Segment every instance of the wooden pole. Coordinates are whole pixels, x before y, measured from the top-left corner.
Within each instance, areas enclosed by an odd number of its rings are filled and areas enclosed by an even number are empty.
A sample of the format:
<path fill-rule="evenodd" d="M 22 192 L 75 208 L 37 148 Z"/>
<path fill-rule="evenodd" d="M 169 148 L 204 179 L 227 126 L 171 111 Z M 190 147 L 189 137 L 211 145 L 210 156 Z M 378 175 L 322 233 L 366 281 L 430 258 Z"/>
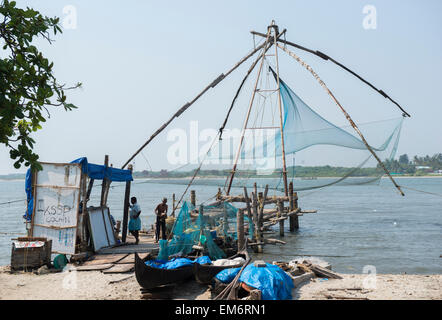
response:
<path fill-rule="evenodd" d="M 258 209 L 258 203 L 257 194 L 254 192 L 252 192 L 252 208 L 253 216 L 255 231 L 255 238 L 257 243 L 261 243 L 262 242 L 261 235 L 259 228 L 259 221 L 258 214 L 259 216 Z M 260 244 L 256 246 L 256 249 L 258 253 L 262 253 L 263 252 L 262 245 Z"/>
<path fill-rule="evenodd" d="M 190 193 L 190 201 L 193 206 L 196 207 L 196 194 L 195 190 L 191 190 Z"/>
<path fill-rule="evenodd" d="M 264 237 L 263 228 L 263 215 L 265 203 L 266 197 L 267 199 L 268 189 L 268 185 L 266 185 L 264 193 L 264 195 L 263 196 L 261 192 L 261 204 L 259 210 L 258 221 L 258 225 L 259 229 L 260 237 L 263 241 Z"/>
<path fill-rule="evenodd" d="M 294 200 L 294 210 L 298 209 L 299 208 L 298 205 L 298 197 L 297 192 L 294 192 L 293 196 Z M 299 217 L 297 215 L 295 216 L 294 225 L 295 229 L 299 229 Z"/>
<path fill-rule="evenodd" d="M 280 90 L 279 67 L 277 40 L 278 28 L 272 20 L 272 26 L 274 30 L 274 37 L 273 37 L 275 49 L 276 72 L 277 76 L 277 85 L 278 99 L 278 103 L 280 119 L 280 125 L 281 139 L 282 149 L 283 171 L 284 191 L 286 196 L 288 195 L 287 174 L 286 164 L 285 149 L 284 139 L 283 124 L 283 116 L 281 96 Z"/>
<path fill-rule="evenodd" d="M 154 133 L 152 135 L 132 156 L 128 159 L 122 167 L 123 170 L 132 160 L 137 155 L 160 133 L 176 118 L 177 118 L 191 106 L 195 102 L 204 94 L 211 88 L 213 88 L 224 79 L 232 72 L 257 52 L 267 45 L 267 42 L 266 42 L 254 49 L 253 51 L 243 58 L 228 71 L 226 73 L 219 76 L 214 80 L 201 92 L 191 101 L 187 103 L 183 106 L 165 123 Z"/>
<path fill-rule="evenodd" d="M 82 200 L 82 204 L 81 223 L 82 221 L 81 228 L 81 237 L 80 235 L 82 251 L 83 250 L 87 247 L 87 243 L 86 230 L 88 225 L 87 216 L 87 174 L 83 173 L 82 176 L 82 188 L 81 190 L 83 198 Z"/>
<path fill-rule="evenodd" d="M 172 211 L 171 216 L 174 217 L 175 217 L 175 209 L 176 211 L 175 204 L 176 202 L 175 193 L 173 193 L 172 198 Z"/>
<path fill-rule="evenodd" d="M 251 112 L 256 93 L 264 63 L 266 50 L 268 50 L 267 45 L 269 41 L 270 31 L 268 29 L 267 38 L 265 42 L 265 46 L 263 47 L 261 61 L 258 71 L 257 77 L 255 81 L 254 87 L 245 119 L 242 130 L 238 147 L 235 158 L 234 163 L 231 174 L 229 184 L 227 189 L 226 194 L 229 195 L 233 180 L 234 176 L 236 172 L 237 165 L 241 151 L 242 144 L 244 139 L 245 133 Z"/>
<path fill-rule="evenodd" d="M 406 116 L 411 117 L 409 113 L 408 113 L 394 100 L 387 94 L 382 90 L 377 88 L 369 82 L 353 71 L 348 68 L 329 56 L 319 51 L 310 49 L 289 41 L 282 39 L 278 38 L 278 42 L 285 43 L 283 44 L 289 45 L 301 50 L 308 52 L 317 56 L 327 61 L 328 60 L 334 63 L 360 80 L 377 92 L 383 96 L 383 97 L 388 99 L 398 107 Z M 260 36 L 266 39 L 266 34 L 254 31 L 251 31 L 251 34 Z"/>
<path fill-rule="evenodd" d="M 284 202 L 280 201 L 279 200 L 277 204 L 278 208 L 278 218 L 281 217 L 282 217 L 284 209 Z M 279 219 L 280 236 L 284 236 L 284 221 L 286 220 L 281 219 L 280 221 Z"/>
<path fill-rule="evenodd" d="M 244 213 L 243 209 L 239 209 L 237 213 L 237 233 L 238 247 L 238 251 L 242 250 L 244 245 L 245 240 L 244 239 Z"/>
<path fill-rule="evenodd" d="M 126 184 L 125 194 L 124 203 L 123 219 L 122 236 L 122 242 L 124 243 L 126 242 L 128 223 L 128 218 L 130 194 L 131 185 L 131 181 L 127 181 Z M 128 169 L 132 172 L 132 165 L 129 165 Z"/>
<path fill-rule="evenodd" d="M 246 203 L 246 207 L 249 220 L 250 221 L 253 223 L 253 218 L 251 208 L 251 202 L 248 196 L 247 188 L 245 186 L 244 189 L 244 196 Z M 254 237 L 254 233 L 255 232 L 251 233 L 251 230 L 249 230 L 249 234 L 253 235 L 252 236 L 253 239 Z"/>
<path fill-rule="evenodd" d="M 106 192 L 108 181 L 109 180 L 105 177 L 103 178 L 101 195 L 100 206 L 102 207 L 106 206 Z M 107 155 L 105 155 L 104 165 L 106 170 L 109 164 L 109 156 Z"/>
<path fill-rule="evenodd" d="M 294 203 L 293 186 L 293 182 L 290 182 L 289 185 L 289 207 L 290 211 L 293 211 L 294 209 Z M 293 232 L 295 229 L 295 218 L 297 221 L 298 217 L 299 216 L 290 216 L 289 221 L 289 228 L 290 232 Z"/>
<path fill-rule="evenodd" d="M 226 206 L 227 205 L 223 204 L 223 231 L 225 239 L 227 238 L 228 231 L 229 227 L 228 222 L 228 218 Z"/>

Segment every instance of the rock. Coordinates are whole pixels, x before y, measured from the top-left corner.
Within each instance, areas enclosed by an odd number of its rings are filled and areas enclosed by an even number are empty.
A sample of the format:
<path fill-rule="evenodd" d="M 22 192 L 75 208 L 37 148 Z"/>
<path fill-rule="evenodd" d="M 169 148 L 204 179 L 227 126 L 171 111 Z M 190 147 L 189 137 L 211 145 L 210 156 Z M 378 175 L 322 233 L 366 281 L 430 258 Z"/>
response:
<path fill-rule="evenodd" d="M 37 270 L 37 273 L 38 275 L 49 274 L 50 272 L 47 266 L 45 265 L 41 267 Z"/>

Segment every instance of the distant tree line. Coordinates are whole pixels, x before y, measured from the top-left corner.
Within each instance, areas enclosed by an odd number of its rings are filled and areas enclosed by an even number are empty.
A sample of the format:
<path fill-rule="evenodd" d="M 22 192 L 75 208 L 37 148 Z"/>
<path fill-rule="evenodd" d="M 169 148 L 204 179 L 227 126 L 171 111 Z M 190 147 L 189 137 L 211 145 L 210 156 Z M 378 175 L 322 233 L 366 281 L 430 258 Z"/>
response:
<path fill-rule="evenodd" d="M 379 176 L 384 174 L 383 170 L 380 166 L 359 168 L 353 167 L 335 167 L 327 165 L 325 166 L 305 166 L 287 167 L 287 173 L 289 177 L 342 177 L 346 175 L 354 177 Z M 411 161 L 407 154 L 400 155 L 398 159 L 383 161 L 386 167 L 392 174 L 423 175 L 427 175 L 442 169 L 442 153 L 438 153 L 432 156 L 427 155 L 420 157 L 415 155 Z M 194 175 L 195 170 L 183 171 L 169 171 L 164 169 L 159 171 L 149 171 L 145 170 L 132 173 L 135 178 L 186 178 Z M 201 170 L 197 177 L 212 177 L 216 178 L 227 177 L 231 173 L 231 169 L 213 170 Z M 241 177 L 258 178 L 264 176 L 255 170 L 238 170 L 235 177 Z M 17 179 L 24 178 L 24 174 L 16 174 L 12 175 L 0 175 L 0 179 Z M 281 176 L 281 170 L 279 169 L 264 177 L 272 177 L 277 178 Z"/>
<path fill-rule="evenodd" d="M 440 170 L 442 170 L 442 153 L 438 153 L 431 156 L 427 155 L 422 157 L 414 156 L 413 160 L 410 160 L 407 154 L 400 155 L 398 160 L 388 160 L 384 162 L 385 165 L 389 171 L 393 173 L 404 174 L 415 174 L 419 175 Z"/>
<path fill-rule="evenodd" d="M 442 153 L 438 153 L 432 156 L 428 155 L 420 157 L 415 155 L 412 161 L 407 154 L 400 155 L 398 159 L 384 161 L 385 166 L 391 173 L 398 174 L 421 175 L 427 174 L 438 170 L 442 170 Z M 377 176 L 383 174 L 383 170 L 380 166 L 363 168 L 347 167 L 335 167 L 327 165 L 325 166 L 311 166 L 313 167 L 304 166 L 288 167 L 287 172 L 289 177 L 341 177 L 347 175 L 356 177 L 369 176 Z M 185 171 L 169 171 L 165 170 L 157 171 L 145 171 L 139 172 L 134 172 L 134 177 L 139 178 L 183 178 L 193 176 L 195 170 Z M 229 168 L 228 170 L 201 170 L 198 175 L 200 177 L 225 177 L 229 175 L 231 171 Z M 237 172 L 237 177 L 263 177 L 263 175 L 259 175 L 256 170 L 242 170 Z M 281 171 L 276 170 L 271 174 L 265 177 L 280 177 Z"/>

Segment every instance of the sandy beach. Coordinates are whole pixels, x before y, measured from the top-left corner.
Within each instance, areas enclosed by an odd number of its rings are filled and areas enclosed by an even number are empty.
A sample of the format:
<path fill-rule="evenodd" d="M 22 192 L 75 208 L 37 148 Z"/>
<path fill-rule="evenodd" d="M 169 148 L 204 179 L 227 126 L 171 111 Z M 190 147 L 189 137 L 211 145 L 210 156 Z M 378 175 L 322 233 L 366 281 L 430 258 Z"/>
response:
<path fill-rule="evenodd" d="M 39 299 L 48 300 L 137 300 L 141 299 L 139 286 L 133 273 L 125 274 L 104 274 L 98 271 L 81 272 L 65 270 L 65 272 L 38 275 L 30 273 L 17 273 L 11 274 L 8 267 L 2 267 L 0 273 L 0 300 L 30 300 Z M 354 274 L 341 274 L 343 280 L 331 279 L 327 280 L 319 278 L 313 279 L 300 285 L 293 290 L 293 300 L 321 300 L 334 299 L 345 300 L 349 299 L 388 300 L 414 300 L 419 299 L 442 300 L 442 275 L 376 275 L 376 288 L 364 286 L 364 280 L 368 275 Z M 206 300 L 212 298 L 207 286 L 198 284 L 194 281 L 188 281 L 163 291 L 158 296 L 159 298 L 170 299 Z M 373 286 L 373 282 L 369 285 Z"/>

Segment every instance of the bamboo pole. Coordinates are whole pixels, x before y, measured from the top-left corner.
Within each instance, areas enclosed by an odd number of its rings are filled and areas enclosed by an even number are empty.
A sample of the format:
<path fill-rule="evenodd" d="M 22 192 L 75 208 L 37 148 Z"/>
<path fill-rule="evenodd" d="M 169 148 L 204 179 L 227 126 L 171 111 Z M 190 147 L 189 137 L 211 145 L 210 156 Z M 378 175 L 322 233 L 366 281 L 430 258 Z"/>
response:
<path fill-rule="evenodd" d="M 289 195 L 288 194 L 287 175 L 286 163 L 285 150 L 284 138 L 283 123 L 283 116 L 281 96 L 280 89 L 279 68 L 278 49 L 277 44 L 278 46 L 277 39 L 278 27 L 274 24 L 273 20 L 271 26 L 274 30 L 274 34 L 273 39 L 274 37 L 275 55 L 276 67 L 277 81 L 278 103 L 279 112 L 280 118 L 280 128 L 281 138 L 282 150 L 283 170 L 283 174 L 284 188 L 285 196 Z"/>
<path fill-rule="evenodd" d="M 325 60 L 329 60 L 337 65 L 357 78 L 363 82 L 377 92 L 383 96 L 383 97 L 388 99 L 400 109 L 406 117 L 411 117 L 409 113 L 408 113 L 394 100 L 387 94 L 383 90 L 379 89 L 356 73 L 334 59 L 327 55 L 319 51 L 310 49 L 284 39 L 279 38 L 277 41 L 304 51 L 308 52 L 321 58 Z M 253 35 L 257 35 L 261 37 L 266 38 L 266 34 L 254 31 L 250 31 Z"/>
<path fill-rule="evenodd" d="M 136 156 L 160 133 L 176 118 L 177 118 L 191 106 L 195 102 L 204 94 L 211 88 L 213 88 L 219 83 L 223 80 L 229 75 L 243 63 L 264 47 L 267 43 L 263 43 L 263 44 L 257 47 L 244 57 L 229 70 L 224 74 L 222 74 L 215 79 L 195 97 L 192 101 L 187 103 L 183 106 L 166 122 L 156 131 L 152 135 L 124 164 L 122 167 L 123 170 L 132 160 Z"/>
<path fill-rule="evenodd" d="M 268 49 L 267 47 L 268 41 L 269 43 L 270 30 L 268 30 L 267 35 L 266 41 L 265 41 L 261 56 L 261 62 L 258 71 L 257 77 L 255 81 L 254 87 L 245 119 L 241 133 L 240 139 L 233 166 L 231 174 L 230 179 L 226 193 L 226 195 L 229 195 L 232 184 L 236 171 L 237 165 L 241 151 L 242 144 L 244 139 L 245 133 L 251 112 L 257 89 L 259 83 L 259 79 L 262 71 L 265 58 L 265 54 Z"/>

